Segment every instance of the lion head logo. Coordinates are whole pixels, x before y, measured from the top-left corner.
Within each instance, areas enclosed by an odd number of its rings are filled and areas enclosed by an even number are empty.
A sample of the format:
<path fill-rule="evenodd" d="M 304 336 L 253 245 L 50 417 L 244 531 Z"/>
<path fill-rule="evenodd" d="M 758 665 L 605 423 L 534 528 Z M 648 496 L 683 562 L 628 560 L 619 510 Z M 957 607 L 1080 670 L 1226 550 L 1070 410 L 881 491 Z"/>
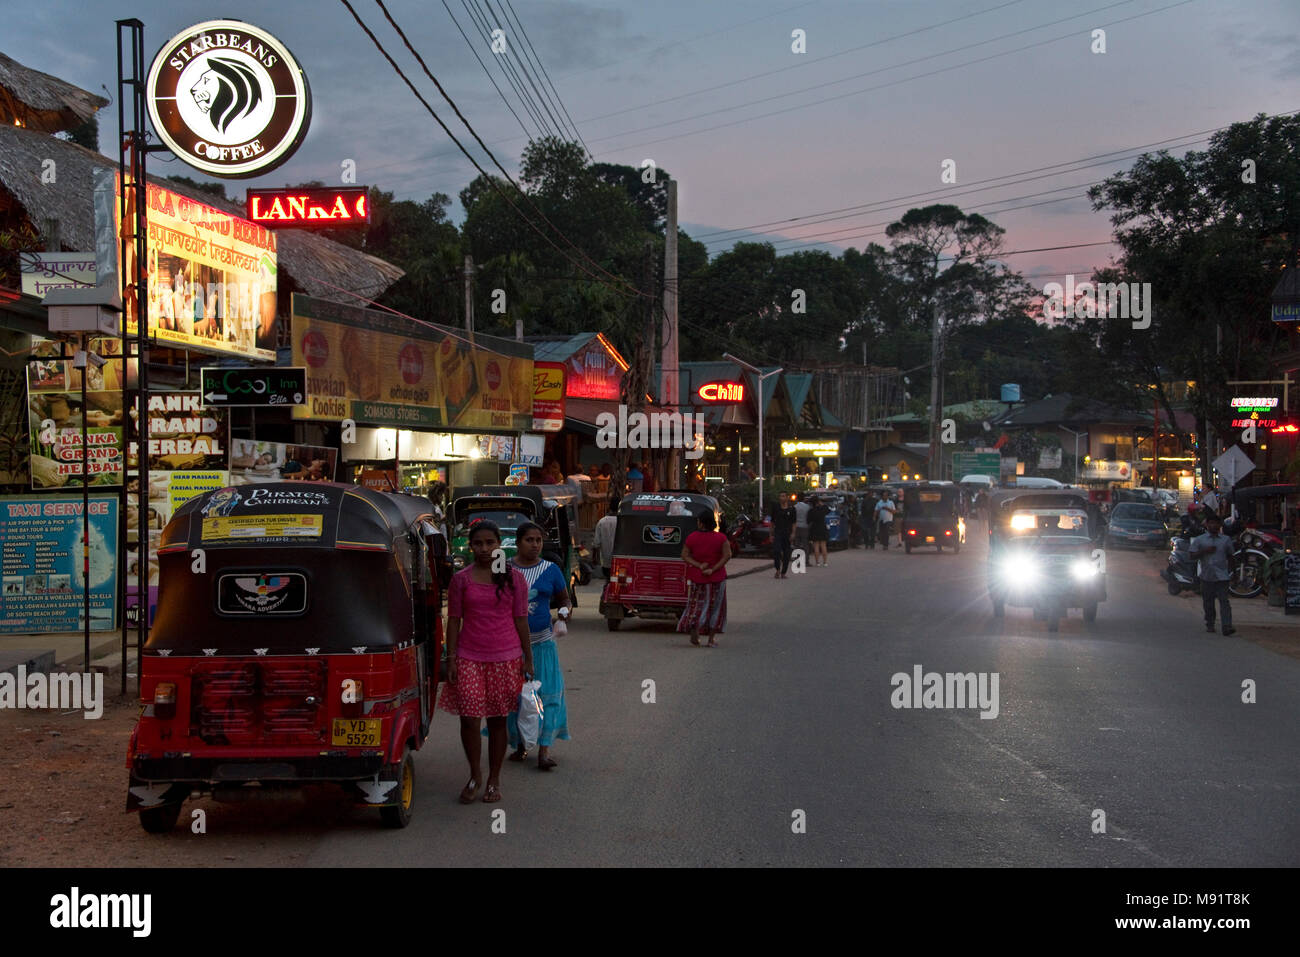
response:
<path fill-rule="evenodd" d="M 199 109 L 208 115 L 215 129 L 224 134 L 232 122 L 247 116 L 255 109 L 262 99 L 261 84 L 256 74 L 247 65 L 230 58 L 212 56 L 207 59 L 208 70 L 201 74 L 197 83 L 191 88 L 190 93 Z"/>

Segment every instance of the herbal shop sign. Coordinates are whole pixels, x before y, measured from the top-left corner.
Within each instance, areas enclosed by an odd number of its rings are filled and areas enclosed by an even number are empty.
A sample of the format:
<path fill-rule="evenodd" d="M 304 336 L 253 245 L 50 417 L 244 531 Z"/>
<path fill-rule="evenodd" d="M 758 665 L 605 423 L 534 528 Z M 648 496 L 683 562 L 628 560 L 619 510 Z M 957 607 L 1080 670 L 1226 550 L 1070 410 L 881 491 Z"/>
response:
<path fill-rule="evenodd" d="M 272 35 L 250 24 L 232 20 L 213 20 L 199 23 L 173 37 L 160 50 L 152 64 L 146 81 L 146 102 L 151 120 L 164 145 L 188 164 L 215 177 L 247 178 L 268 172 L 291 158 L 305 136 L 311 116 L 311 97 L 305 74 L 288 49 Z"/>

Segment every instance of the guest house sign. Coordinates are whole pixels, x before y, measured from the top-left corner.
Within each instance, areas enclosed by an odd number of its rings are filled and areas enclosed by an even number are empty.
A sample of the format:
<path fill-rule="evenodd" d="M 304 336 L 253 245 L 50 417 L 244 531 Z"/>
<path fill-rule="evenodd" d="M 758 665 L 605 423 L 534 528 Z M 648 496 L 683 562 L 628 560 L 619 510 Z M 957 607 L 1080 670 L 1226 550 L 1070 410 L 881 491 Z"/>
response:
<path fill-rule="evenodd" d="M 310 90 L 304 73 L 288 49 L 271 35 L 254 26 L 236 20 L 213 20 L 197 24 L 169 40 L 154 59 L 146 82 L 146 101 L 151 121 L 164 144 L 185 162 L 209 175 L 231 178 L 246 178 L 267 173 L 290 158 L 307 132 L 311 111 Z"/>

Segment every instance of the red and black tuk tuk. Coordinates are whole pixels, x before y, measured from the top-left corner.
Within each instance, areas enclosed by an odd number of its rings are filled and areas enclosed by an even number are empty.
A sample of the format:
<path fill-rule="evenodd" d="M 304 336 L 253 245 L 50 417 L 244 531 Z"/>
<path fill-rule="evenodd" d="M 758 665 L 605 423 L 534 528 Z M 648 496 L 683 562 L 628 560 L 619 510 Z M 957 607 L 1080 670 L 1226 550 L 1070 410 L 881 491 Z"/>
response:
<path fill-rule="evenodd" d="M 698 517 L 707 511 L 720 520 L 719 502 L 711 496 L 683 491 L 665 491 L 654 493 L 636 493 L 624 497 L 619 504 L 609 579 L 602 592 L 600 609 L 610 631 L 617 630 L 625 618 L 635 617 L 666 620 L 678 618 L 686 606 L 688 595 L 687 567 L 681 556 L 685 537 L 698 528 Z"/>
<path fill-rule="evenodd" d="M 341 785 L 366 806 L 379 808 L 384 825 L 404 828 L 412 815 L 415 778 L 412 754 L 427 738 L 437 686 L 442 633 L 439 609 L 447 549 L 426 518 L 430 506 L 424 499 L 329 483 L 295 481 L 224 488 L 204 493 L 179 508 L 161 535 L 158 612 L 143 653 L 140 685 L 142 710 L 128 748 L 128 810 L 139 810 L 144 830 L 157 834 L 173 828 L 185 798 L 210 792 L 216 800 L 239 801 L 318 784 Z"/>

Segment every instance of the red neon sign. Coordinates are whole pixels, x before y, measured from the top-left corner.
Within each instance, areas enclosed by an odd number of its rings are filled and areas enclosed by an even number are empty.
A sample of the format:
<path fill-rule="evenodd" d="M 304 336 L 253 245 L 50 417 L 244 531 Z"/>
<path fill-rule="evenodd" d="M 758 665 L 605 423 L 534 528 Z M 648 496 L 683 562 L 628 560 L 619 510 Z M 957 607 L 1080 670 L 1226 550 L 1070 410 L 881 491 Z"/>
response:
<path fill-rule="evenodd" d="M 367 225 L 370 220 L 367 187 L 342 187 L 337 188 L 269 189 L 250 189 L 247 193 L 247 214 L 249 220 L 271 228 L 304 228 L 313 229 L 358 227 Z"/>
<path fill-rule="evenodd" d="M 702 400 L 710 402 L 744 402 L 744 383 L 730 382 L 723 382 L 708 382 L 698 388 L 697 394 Z"/>

